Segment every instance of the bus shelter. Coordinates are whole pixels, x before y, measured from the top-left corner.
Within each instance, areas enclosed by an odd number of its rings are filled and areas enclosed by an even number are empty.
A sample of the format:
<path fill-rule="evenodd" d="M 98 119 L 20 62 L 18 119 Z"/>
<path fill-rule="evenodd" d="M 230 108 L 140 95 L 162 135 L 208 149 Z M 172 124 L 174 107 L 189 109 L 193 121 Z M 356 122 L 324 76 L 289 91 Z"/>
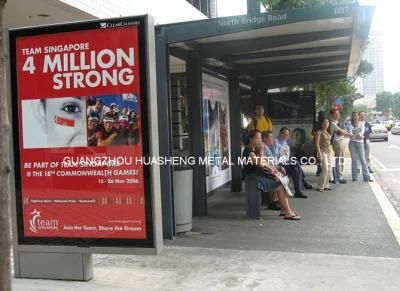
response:
<path fill-rule="evenodd" d="M 277 11 L 162 25 L 156 27 L 157 84 L 160 156 L 168 156 L 179 155 L 184 147 L 185 154 L 198 158 L 213 154 L 211 149 L 207 145 L 214 136 L 210 129 L 211 117 L 205 118 L 214 112 L 218 102 L 219 109 L 216 115 L 225 117 L 229 126 L 225 127 L 225 141 L 218 140 L 222 144 L 226 144 L 228 150 L 223 153 L 234 160 L 241 155 L 241 144 L 240 139 L 241 125 L 240 94 L 244 91 L 253 98 L 263 98 L 269 89 L 285 87 L 316 82 L 355 77 L 368 36 L 374 8 L 351 4 Z M 193 216 L 207 216 L 207 195 L 230 183 L 232 192 L 242 191 L 241 167 L 235 163 L 215 173 L 205 165 L 196 163 L 193 167 L 193 183 L 192 187 L 193 195 Z M 172 238 L 176 235 L 175 205 L 181 205 L 174 195 L 173 173 L 175 169 L 171 166 L 163 166 L 161 171 L 163 226 L 164 238 Z M 187 110 L 187 118 L 182 121 L 175 113 L 183 111 Z M 224 92 L 226 98 L 218 99 L 220 92 Z M 179 84 L 185 82 L 184 91 Z M 179 101 L 184 97 L 183 106 Z"/>

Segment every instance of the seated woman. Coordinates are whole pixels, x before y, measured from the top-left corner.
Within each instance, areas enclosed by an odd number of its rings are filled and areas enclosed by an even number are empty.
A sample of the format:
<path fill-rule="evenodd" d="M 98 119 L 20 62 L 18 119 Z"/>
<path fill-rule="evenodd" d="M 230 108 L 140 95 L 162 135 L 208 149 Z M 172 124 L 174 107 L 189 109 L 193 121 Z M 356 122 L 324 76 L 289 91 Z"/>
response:
<path fill-rule="evenodd" d="M 261 144 L 261 133 L 257 130 L 251 130 L 249 133 L 249 138 L 250 142 L 245 148 L 243 152 L 243 157 L 249 162 L 244 165 L 243 170 L 243 175 L 254 173 L 259 176 L 259 184 L 258 186 L 261 191 L 266 192 L 276 193 L 278 197 L 281 208 L 281 215 L 286 217 L 284 219 L 293 220 L 300 220 L 301 216 L 298 215 L 290 208 L 286 193 L 282 185 L 279 180 L 275 175 L 276 169 L 270 167 L 263 164 L 262 159 L 257 156 L 255 151 L 257 146 Z"/>

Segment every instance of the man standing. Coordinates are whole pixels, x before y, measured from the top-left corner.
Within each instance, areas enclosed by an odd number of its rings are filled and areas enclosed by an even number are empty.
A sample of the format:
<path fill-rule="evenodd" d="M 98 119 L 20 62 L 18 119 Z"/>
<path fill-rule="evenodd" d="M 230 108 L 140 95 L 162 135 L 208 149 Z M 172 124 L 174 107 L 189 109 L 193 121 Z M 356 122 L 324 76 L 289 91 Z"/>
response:
<path fill-rule="evenodd" d="M 255 129 L 259 130 L 260 132 L 267 131 L 272 131 L 272 123 L 269 117 L 265 116 L 264 113 L 264 106 L 260 104 L 257 104 L 255 110 L 256 115 L 250 123 L 247 128 L 248 131 Z"/>
<path fill-rule="evenodd" d="M 341 128 L 339 122 L 340 114 L 337 108 L 332 108 L 330 111 L 331 118 L 332 118 L 330 126 L 330 133 L 332 137 L 332 146 L 334 151 L 335 159 L 335 166 L 337 173 L 340 184 L 345 184 L 348 182 L 343 178 L 344 156 L 344 152 L 345 148 L 344 137 L 350 135 L 347 131 Z"/>
<path fill-rule="evenodd" d="M 297 160 L 293 161 L 290 157 L 290 148 L 287 142 L 288 137 L 289 139 L 290 131 L 287 127 L 282 127 L 279 132 L 279 136 L 275 140 L 272 152 L 275 156 L 279 163 L 291 177 L 292 179 L 295 192 L 294 197 L 299 198 L 309 198 L 300 190 L 307 189 L 312 189 L 312 186 L 305 181 L 305 175 L 301 167 L 301 166 Z"/>
<path fill-rule="evenodd" d="M 372 173 L 373 173 L 370 166 L 370 133 L 372 132 L 372 128 L 371 124 L 367 121 L 365 112 L 361 111 L 360 110 L 359 115 L 360 122 L 364 123 L 364 129 L 365 127 L 364 136 L 364 140 L 365 156 L 368 167 L 369 172 Z"/>

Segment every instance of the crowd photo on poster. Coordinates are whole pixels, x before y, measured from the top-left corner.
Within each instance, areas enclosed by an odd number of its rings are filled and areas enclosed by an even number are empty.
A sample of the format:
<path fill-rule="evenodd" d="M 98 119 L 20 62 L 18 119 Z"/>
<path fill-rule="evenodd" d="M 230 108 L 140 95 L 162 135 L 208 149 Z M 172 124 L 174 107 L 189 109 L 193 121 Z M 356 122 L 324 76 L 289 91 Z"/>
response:
<path fill-rule="evenodd" d="M 22 100 L 22 110 L 23 140 L 24 148 L 45 148 L 68 147 L 105 146 L 130 145 L 136 145 L 140 143 L 139 136 L 139 121 L 138 98 L 137 94 L 129 93 L 113 95 L 69 97 L 38 99 L 28 100 Z"/>

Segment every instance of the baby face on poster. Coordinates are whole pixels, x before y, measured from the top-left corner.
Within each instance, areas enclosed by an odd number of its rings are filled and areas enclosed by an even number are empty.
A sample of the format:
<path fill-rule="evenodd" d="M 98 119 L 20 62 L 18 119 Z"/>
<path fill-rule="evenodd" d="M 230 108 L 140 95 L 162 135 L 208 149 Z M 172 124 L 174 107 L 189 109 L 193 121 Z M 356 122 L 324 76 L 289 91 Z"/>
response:
<path fill-rule="evenodd" d="M 85 97 L 67 97 L 63 98 L 58 98 L 42 99 L 40 103 L 43 120 L 44 131 L 47 138 L 47 147 L 70 146 L 81 146 L 86 144 L 86 131 L 85 120 L 86 114 L 85 105 L 86 107 Z"/>

